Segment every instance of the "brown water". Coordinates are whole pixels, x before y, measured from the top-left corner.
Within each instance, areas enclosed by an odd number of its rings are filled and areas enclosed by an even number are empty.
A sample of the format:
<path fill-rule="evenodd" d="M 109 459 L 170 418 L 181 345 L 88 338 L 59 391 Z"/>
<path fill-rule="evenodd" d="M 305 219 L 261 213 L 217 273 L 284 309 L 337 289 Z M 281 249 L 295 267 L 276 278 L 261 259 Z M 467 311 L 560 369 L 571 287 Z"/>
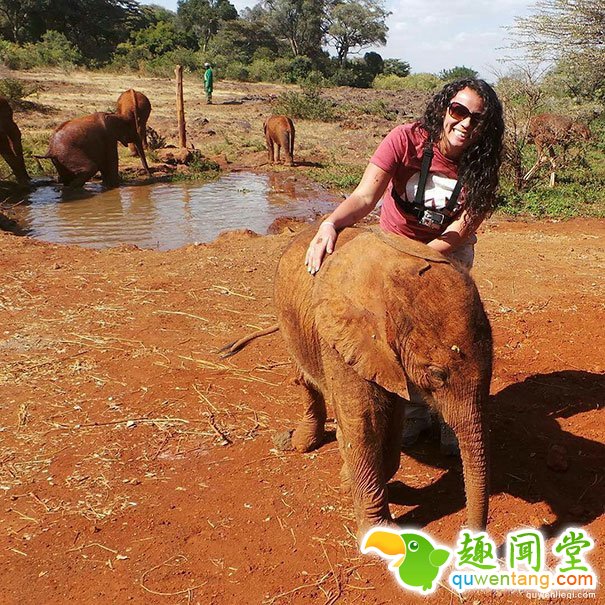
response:
<path fill-rule="evenodd" d="M 246 228 L 262 234 L 277 217 L 313 218 L 316 214 L 330 212 L 338 200 L 317 185 L 282 174 L 261 174 L 234 172 L 223 176 L 216 181 L 202 184 L 191 182 L 128 186 L 107 190 L 99 185 L 88 183 L 84 191 L 66 198 L 59 186 L 43 186 L 33 191 L 19 210 L 19 221 L 31 236 L 50 242 L 74 244 L 94 248 L 102 248 L 125 244 L 134 244 L 142 248 L 173 249 L 193 242 L 209 242 L 223 231 Z"/>

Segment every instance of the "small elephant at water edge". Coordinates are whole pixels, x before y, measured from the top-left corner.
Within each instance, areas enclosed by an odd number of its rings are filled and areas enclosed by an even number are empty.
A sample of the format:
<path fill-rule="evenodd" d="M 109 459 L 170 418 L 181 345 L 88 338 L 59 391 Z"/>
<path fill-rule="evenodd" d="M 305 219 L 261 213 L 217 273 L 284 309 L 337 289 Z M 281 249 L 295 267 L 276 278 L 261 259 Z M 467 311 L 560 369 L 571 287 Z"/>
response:
<path fill-rule="evenodd" d="M 7 99 L 0 96 L 0 153 L 11 169 L 17 180 L 21 184 L 27 184 L 30 179 L 26 167 L 23 154 L 21 135 L 19 128 L 13 119 L 13 111 Z"/>
<path fill-rule="evenodd" d="M 53 134 L 50 141 L 48 153 L 44 156 L 51 159 L 58 173 L 59 181 L 65 185 L 72 187 L 80 187 L 98 172 L 101 172 L 103 183 L 109 187 L 119 186 L 118 156 L 117 145 L 118 141 L 125 146 L 133 142 L 147 174 L 151 175 L 146 159 L 142 144 L 134 122 L 127 117 L 111 113 L 99 112 L 68 121 L 60 125 Z"/>
<path fill-rule="evenodd" d="M 121 94 L 118 99 L 116 112 L 117 114 L 128 118 L 133 121 L 142 143 L 144 149 L 148 149 L 146 131 L 146 125 L 152 109 L 150 101 L 147 96 L 140 92 L 133 89 L 129 89 Z M 137 156 L 138 153 L 133 142 L 128 144 L 132 156 Z"/>
<path fill-rule="evenodd" d="M 264 124 L 264 130 L 268 152 L 268 159 L 272 164 L 280 161 L 280 151 L 282 147 L 285 155 L 285 164 L 292 167 L 294 163 L 293 157 L 295 134 L 294 124 L 290 118 L 284 115 L 276 115 L 267 119 Z M 277 146 L 277 153 L 275 158 L 274 146 Z"/>
<path fill-rule="evenodd" d="M 279 329 L 294 360 L 304 392 L 304 416 L 291 437 L 296 450 L 306 452 L 323 444 L 327 402 L 333 406 L 338 425 L 337 438 L 343 463 L 341 478 L 345 487 L 351 491 L 360 536 L 373 526 L 392 523 L 387 496 L 387 482 L 395 475 L 400 463 L 403 399 L 408 399 L 408 383 L 415 386 L 453 429 L 459 441 L 464 474 L 468 524 L 475 529 L 485 528 L 488 508 L 488 469 L 486 411 L 492 368 L 492 339 L 490 326 L 475 285 L 469 274 L 424 244 L 399 236 L 360 229 L 346 229 L 340 234 L 335 251 L 328 257 L 315 277 L 309 275 L 304 264 L 306 250 L 317 229 L 311 227 L 295 238 L 280 259 L 275 280 L 275 303 Z"/>

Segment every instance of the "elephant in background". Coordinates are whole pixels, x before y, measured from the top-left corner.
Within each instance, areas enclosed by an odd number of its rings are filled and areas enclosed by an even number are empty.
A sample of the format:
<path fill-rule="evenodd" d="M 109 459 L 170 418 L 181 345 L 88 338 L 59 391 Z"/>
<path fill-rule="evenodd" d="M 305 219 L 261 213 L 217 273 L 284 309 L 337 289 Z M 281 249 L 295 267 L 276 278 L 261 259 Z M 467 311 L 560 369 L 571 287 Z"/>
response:
<path fill-rule="evenodd" d="M 13 111 L 7 99 L 0 96 L 0 153 L 11 169 L 19 184 L 27 184 L 30 179 L 25 164 L 20 131 L 13 119 Z"/>
<path fill-rule="evenodd" d="M 140 138 L 133 121 L 117 114 L 99 112 L 65 122 L 56 129 L 51 138 L 48 153 L 44 156 L 51 159 L 58 173 L 59 182 L 71 187 L 80 187 L 100 170 L 104 185 L 111 187 L 119 186 L 118 156 L 117 143 L 125 145 L 133 143 L 139 153 L 143 166 L 150 176 L 150 172 Z"/>
<path fill-rule="evenodd" d="M 351 489 L 360 538 L 371 526 L 391 524 L 386 485 L 399 469 L 403 421 L 403 398 L 408 400 L 408 384 L 414 385 L 454 430 L 460 445 L 466 491 L 468 524 L 475 529 L 486 527 L 488 504 L 488 434 L 485 405 L 488 400 L 492 366 L 492 331 L 474 283 L 466 271 L 453 265 L 447 258 L 420 243 L 399 236 L 360 229 L 345 229 L 339 236 L 335 252 L 327 257 L 315 278 L 304 267 L 305 252 L 317 229 L 312 227 L 296 237 L 283 254 L 276 273 L 275 300 L 279 328 L 296 365 L 305 392 L 303 418 L 291 437 L 296 450 L 306 452 L 318 447 L 323 441 L 327 402 L 333 406 L 338 426 L 337 437 L 343 464 L 341 475 L 344 488 Z"/>
<path fill-rule="evenodd" d="M 264 124 L 264 130 L 268 152 L 268 159 L 273 164 L 280 161 L 280 151 L 283 147 L 285 156 L 285 164 L 292 167 L 294 163 L 293 157 L 295 134 L 294 124 L 290 118 L 284 115 L 276 115 L 267 119 Z M 274 146 L 277 146 L 277 154 L 275 159 Z"/>
<path fill-rule="evenodd" d="M 148 148 L 146 132 L 146 125 L 152 109 L 151 103 L 147 96 L 140 92 L 133 89 L 129 89 L 121 94 L 118 99 L 116 113 L 133 121 L 142 143 L 144 149 Z M 133 157 L 139 155 L 134 143 L 129 143 L 129 148 Z"/>

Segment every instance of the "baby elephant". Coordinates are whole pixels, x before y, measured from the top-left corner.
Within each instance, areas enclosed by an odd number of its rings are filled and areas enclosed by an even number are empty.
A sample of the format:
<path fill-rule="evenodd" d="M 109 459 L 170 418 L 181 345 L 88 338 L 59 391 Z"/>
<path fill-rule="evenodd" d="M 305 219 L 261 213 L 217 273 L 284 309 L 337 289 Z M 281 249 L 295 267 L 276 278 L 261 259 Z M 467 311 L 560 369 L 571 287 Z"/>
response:
<path fill-rule="evenodd" d="M 144 149 L 147 149 L 146 127 L 148 119 L 152 109 L 150 101 L 147 96 L 140 92 L 133 89 L 129 89 L 121 94 L 118 99 L 116 113 L 133 121 L 142 143 Z M 138 154 L 134 143 L 129 143 L 129 148 L 132 156 L 137 156 Z"/>
<path fill-rule="evenodd" d="M 291 119 L 284 115 L 278 115 L 269 117 L 264 124 L 264 129 L 268 151 L 268 155 L 269 161 L 273 164 L 280 161 L 280 151 L 283 146 L 285 156 L 285 164 L 288 166 L 294 166 L 293 156 L 295 133 L 294 125 Z M 277 145 L 277 156 L 275 159 L 274 150 L 274 145 Z"/>
<path fill-rule="evenodd" d="M 328 255 L 316 277 L 309 276 L 304 265 L 305 253 L 316 232 L 315 225 L 297 236 L 281 257 L 275 277 L 275 304 L 279 330 L 295 363 L 303 390 L 304 414 L 292 437 L 292 445 L 300 452 L 312 451 L 323 443 L 328 404 L 333 409 L 338 423 L 337 438 L 343 462 L 341 477 L 344 487 L 351 490 L 360 537 L 373 526 L 392 523 L 388 502 L 387 482 L 395 475 L 400 463 L 400 440 L 404 420 L 402 398 L 409 399 L 408 385 L 418 388 L 430 406 L 439 411 L 458 436 L 462 460 L 469 526 L 477 530 L 485 528 L 488 508 L 488 430 L 486 413 L 492 365 L 492 340 L 490 326 L 471 276 L 425 245 L 397 235 L 346 228 L 339 236 L 334 254 Z"/>
<path fill-rule="evenodd" d="M 72 187 L 80 187 L 98 172 L 100 172 L 105 186 L 114 187 L 119 185 L 119 180 L 117 142 L 123 144 L 134 143 L 146 173 L 150 174 L 142 144 L 134 122 L 123 116 L 110 113 L 99 112 L 65 122 L 56 129 L 50 140 L 48 153 L 44 156 L 51 159 L 58 173 L 60 183 Z"/>

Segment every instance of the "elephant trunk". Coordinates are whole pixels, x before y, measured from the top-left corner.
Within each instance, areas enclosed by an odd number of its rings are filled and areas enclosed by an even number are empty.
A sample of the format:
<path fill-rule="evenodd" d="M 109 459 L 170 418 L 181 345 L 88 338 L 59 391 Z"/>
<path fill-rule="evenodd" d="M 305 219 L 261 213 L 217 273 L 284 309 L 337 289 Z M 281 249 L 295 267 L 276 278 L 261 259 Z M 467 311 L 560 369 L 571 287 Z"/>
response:
<path fill-rule="evenodd" d="M 151 172 L 148 165 L 146 158 L 145 152 L 140 138 L 137 133 L 137 139 L 134 143 L 143 166 L 148 175 L 151 176 Z"/>
<path fill-rule="evenodd" d="M 488 397 L 487 387 L 475 386 L 467 390 L 460 400 L 444 407 L 441 411 L 445 421 L 451 426 L 458 438 L 462 462 L 467 506 L 467 522 L 470 528 L 477 531 L 484 530 L 487 523 L 489 496 L 488 442 L 489 430 L 487 425 L 484 405 Z"/>

